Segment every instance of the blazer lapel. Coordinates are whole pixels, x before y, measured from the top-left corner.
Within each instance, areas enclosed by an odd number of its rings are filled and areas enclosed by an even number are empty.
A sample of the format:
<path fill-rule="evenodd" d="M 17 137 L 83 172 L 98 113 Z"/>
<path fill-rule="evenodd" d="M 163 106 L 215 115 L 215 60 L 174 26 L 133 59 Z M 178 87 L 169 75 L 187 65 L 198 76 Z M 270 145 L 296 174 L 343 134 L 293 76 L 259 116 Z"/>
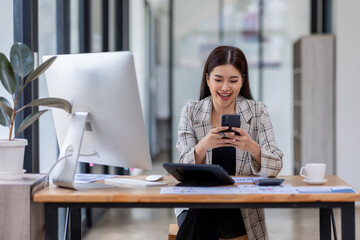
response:
<path fill-rule="evenodd" d="M 250 123 L 251 117 L 252 119 L 253 114 L 251 110 L 251 107 L 248 102 L 244 97 L 240 96 L 238 96 L 236 102 L 236 113 L 240 115 L 241 122 L 240 124 L 240 128 L 244 129 L 254 140 L 253 133 L 253 128 Z M 251 157 L 249 153 L 236 149 L 236 174 L 239 175 L 248 175 L 252 173 L 251 171 L 250 164 L 247 164 L 247 161 L 250 161 Z"/>
<path fill-rule="evenodd" d="M 210 96 L 206 98 L 199 102 L 199 107 L 195 110 L 197 111 L 194 117 L 195 122 L 194 126 L 197 138 L 198 142 L 199 141 L 204 137 L 205 137 L 212 127 L 211 117 L 212 109 L 212 97 Z M 212 151 L 210 149 L 206 154 L 206 164 L 211 164 L 212 155 Z"/>
<path fill-rule="evenodd" d="M 199 141 L 204 137 L 205 137 L 207 133 L 211 130 L 212 126 L 211 118 L 212 108 L 212 100 L 211 96 L 208 97 L 199 102 L 200 103 L 197 109 L 196 108 L 196 113 L 194 117 L 195 123 L 194 128 L 195 126 L 196 135 Z"/>
<path fill-rule="evenodd" d="M 253 114 L 251 111 L 251 106 L 250 106 L 245 98 L 241 96 L 238 96 L 236 100 L 236 114 L 239 114 L 241 120 L 240 127 L 249 133 L 250 136 L 253 137 L 252 134 L 252 126 L 250 125 L 250 121 L 253 115 Z"/>

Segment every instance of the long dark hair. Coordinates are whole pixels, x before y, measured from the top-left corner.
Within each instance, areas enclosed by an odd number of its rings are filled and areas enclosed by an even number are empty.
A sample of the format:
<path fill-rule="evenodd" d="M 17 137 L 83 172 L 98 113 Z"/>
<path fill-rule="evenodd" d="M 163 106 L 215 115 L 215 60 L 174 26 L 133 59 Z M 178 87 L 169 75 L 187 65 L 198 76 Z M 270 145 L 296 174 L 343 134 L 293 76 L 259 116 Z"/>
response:
<path fill-rule="evenodd" d="M 243 52 L 238 48 L 230 46 L 219 46 L 214 49 L 209 55 L 206 62 L 204 67 L 201 85 L 200 92 L 200 100 L 201 100 L 211 95 L 210 89 L 208 87 L 206 78 L 207 74 L 210 75 L 211 71 L 216 67 L 222 65 L 229 64 L 233 65 L 237 69 L 238 69 L 242 76 L 244 81 L 239 94 L 240 95 L 248 99 L 253 99 L 251 92 L 249 83 L 248 64 L 245 56 Z"/>

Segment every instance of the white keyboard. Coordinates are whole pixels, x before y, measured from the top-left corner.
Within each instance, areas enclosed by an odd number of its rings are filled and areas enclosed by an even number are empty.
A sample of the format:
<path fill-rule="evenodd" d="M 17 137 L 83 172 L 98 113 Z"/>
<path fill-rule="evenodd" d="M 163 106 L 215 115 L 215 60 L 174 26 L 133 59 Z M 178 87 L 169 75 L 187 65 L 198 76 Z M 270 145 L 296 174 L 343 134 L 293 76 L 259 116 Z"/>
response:
<path fill-rule="evenodd" d="M 105 179 L 105 183 L 111 184 L 114 183 L 118 184 L 134 186 L 147 187 L 158 186 L 162 186 L 167 185 L 167 183 L 161 182 L 150 182 L 145 180 L 141 180 L 126 178 L 107 178 L 109 179 Z"/>

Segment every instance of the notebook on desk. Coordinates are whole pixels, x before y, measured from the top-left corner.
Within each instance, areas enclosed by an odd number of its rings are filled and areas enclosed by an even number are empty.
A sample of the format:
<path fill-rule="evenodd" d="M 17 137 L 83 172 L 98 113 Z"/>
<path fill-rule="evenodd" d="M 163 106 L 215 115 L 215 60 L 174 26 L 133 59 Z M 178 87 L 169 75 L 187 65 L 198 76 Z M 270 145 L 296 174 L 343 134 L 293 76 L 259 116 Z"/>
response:
<path fill-rule="evenodd" d="M 168 163 L 164 163 L 163 167 L 180 182 L 177 186 L 207 186 L 226 185 L 230 185 L 234 184 L 234 181 L 229 175 L 221 166 L 214 164 L 208 165 L 210 164 L 190 164 Z"/>

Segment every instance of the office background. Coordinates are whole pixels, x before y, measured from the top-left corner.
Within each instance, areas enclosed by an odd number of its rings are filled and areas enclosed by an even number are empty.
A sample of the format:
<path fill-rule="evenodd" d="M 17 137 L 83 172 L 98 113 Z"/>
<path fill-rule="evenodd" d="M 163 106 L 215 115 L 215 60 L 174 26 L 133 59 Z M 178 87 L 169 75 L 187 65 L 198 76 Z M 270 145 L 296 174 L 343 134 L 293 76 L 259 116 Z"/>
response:
<path fill-rule="evenodd" d="M 360 162 L 357 158 L 360 130 L 356 127 L 360 121 L 360 115 L 358 87 L 360 87 L 357 58 L 360 52 L 360 32 L 356 27 L 359 18 L 360 3 L 355 0 L 342 1 L 336 0 L 305 1 L 299 0 L 249 0 L 245 1 L 227 0 L 196 1 L 180 0 L 133 0 L 129 1 L 101 0 L 60 1 L 38 0 L 25 1 L 2 1 L 0 11 L 0 50 L 8 56 L 11 45 L 20 29 L 13 24 L 16 17 L 28 15 L 27 11 L 32 8 L 32 16 L 37 16 L 38 20 L 27 26 L 24 24 L 23 34 L 36 34 L 31 37 L 40 62 L 43 55 L 63 53 L 97 52 L 102 51 L 131 50 L 134 54 L 142 105 L 153 157 L 165 151 L 170 153 L 169 161 L 176 161 L 177 153 L 174 147 L 177 137 L 177 125 L 181 107 L 188 101 L 197 99 L 203 65 L 209 51 L 217 45 L 222 44 L 234 45 L 243 49 L 250 63 L 250 77 L 254 97 L 265 102 L 269 109 L 278 143 L 285 153 L 283 174 L 294 174 L 293 149 L 293 85 L 292 75 L 293 43 L 301 37 L 313 33 L 334 33 L 336 44 L 336 67 L 328 71 L 335 71 L 335 155 L 335 173 L 351 184 L 360 189 L 360 181 L 359 176 Z M 26 157 L 28 172 L 47 172 L 56 159 L 58 152 L 52 117 L 48 112 L 39 122 L 38 144 L 30 146 L 32 152 Z M 40 78 L 38 90 L 39 96 L 47 96 L 47 90 L 45 80 Z M 7 129 L 0 127 L 0 138 L 6 138 Z M 31 133 L 24 133 L 36 140 L 36 129 Z M 21 14 L 16 6 L 27 5 Z M 1 88 L 1 95 L 6 94 Z"/>

